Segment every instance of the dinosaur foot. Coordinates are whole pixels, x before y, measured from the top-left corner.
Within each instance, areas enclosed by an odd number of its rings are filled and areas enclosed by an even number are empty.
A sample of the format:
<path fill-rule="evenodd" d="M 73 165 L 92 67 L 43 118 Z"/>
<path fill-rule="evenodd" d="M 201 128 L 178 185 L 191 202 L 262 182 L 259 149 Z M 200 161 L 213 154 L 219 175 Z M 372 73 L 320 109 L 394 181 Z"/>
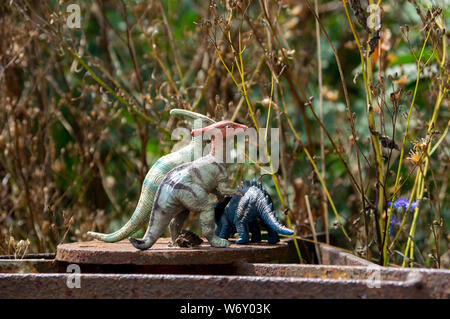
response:
<path fill-rule="evenodd" d="M 209 242 L 212 247 L 215 247 L 222 248 L 230 246 L 230 242 L 228 240 L 220 238 L 221 237 L 214 236 Z"/>
<path fill-rule="evenodd" d="M 247 239 L 242 239 L 240 238 L 234 243 L 239 244 L 245 244 L 249 243 L 249 240 Z"/>
<path fill-rule="evenodd" d="M 149 248 L 145 240 L 141 240 L 131 237 L 130 236 L 129 240 L 134 247 L 141 250 L 147 250 Z"/>

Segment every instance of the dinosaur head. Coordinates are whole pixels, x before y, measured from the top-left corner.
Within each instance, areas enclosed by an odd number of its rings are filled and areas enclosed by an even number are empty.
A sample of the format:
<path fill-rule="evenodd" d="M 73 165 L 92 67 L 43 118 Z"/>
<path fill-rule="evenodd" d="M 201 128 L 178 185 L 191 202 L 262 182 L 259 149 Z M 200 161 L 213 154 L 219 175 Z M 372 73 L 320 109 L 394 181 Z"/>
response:
<path fill-rule="evenodd" d="M 170 115 L 178 115 L 183 117 L 191 122 L 192 127 L 194 127 L 195 123 L 195 121 L 201 121 L 201 127 L 203 127 L 207 125 L 210 125 L 217 122 L 204 115 L 194 112 L 182 109 L 173 109 L 171 110 L 170 111 Z"/>
<path fill-rule="evenodd" d="M 191 136 L 195 136 L 199 134 L 211 133 L 220 131 L 222 137 L 234 136 L 240 132 L 246 131 L 249 128 L 245 125 L 241 124 L 230 121 L 221 121 L 200 129 L 195 129 L 191 131 Z"/>

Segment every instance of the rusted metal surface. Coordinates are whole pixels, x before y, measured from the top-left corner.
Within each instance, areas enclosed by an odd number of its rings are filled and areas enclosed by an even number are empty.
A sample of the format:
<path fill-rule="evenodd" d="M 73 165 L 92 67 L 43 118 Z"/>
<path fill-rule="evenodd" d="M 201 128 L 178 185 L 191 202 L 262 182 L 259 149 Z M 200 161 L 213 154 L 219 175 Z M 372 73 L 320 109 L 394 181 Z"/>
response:
<path fill-rule="evenodd" d="M 233 244 L 227 248 L 214 248 L 205 243 L 198 247 L 188 248 L 169 247 L 169 239 L 161 238 L 151 249 L 144 251 L 140 251 L 133 247 L 128 240 L 112 243 L 107 243 L 98 241 L 82 242 L 59 245 L 57 248 L 56 260 L 72 263 L 106 265 L 130 264 L 137 265 L 176 265 L 227 264 L 237 261 L 256 262 L 274 262 L 287 261 L 291 256 L 287 242 L 282 242 L 272 246 L 265 243 L 242 245 Z"/>
<path fill-rule="evenodd" d="M 276 247 L 265 244 L 257 245 L 233 246 L 227 249 L 217 249 L 206 246 L 195 248 L 169 248 L 167 239 L 163 239 L 156 247 L 144 252 L 137 251 L 126 241 L 113 244 L 90 242 L 58 246 L 58 260 L 0 260 L 0 298 L 216 298 L 250 299 L 307 298 L 450 298 L 450 270 L 395 268 L 380 267 L 365 260 L 325 245 L 321 245 L 322 258 L 331 265 L 268 264 L 268 260 L 281 260 L 295 256 L 290 242 L 284 242 Z M 76 263 L 80 266 L 81 274 L 65 273 L 69 263 Z M 69 288 L 78 275 L 81 288 Z M 242 260 L 262 260 L 267 263 L 247 263 Z M 65 256 L 72 256 L 68 261 Z M 79 259 L 74 261 L 73 255 Z"/>
<path fill-rule="evenodd" d="M 445 294 L 434 295 L 419 281 L 413 279 L 404 281 L 392 280 L 381 280 L 377 288 L 371 286 L 371 281 L 358 279 L 331 279 L 288 277 L 228 276 L 172 275 L 148 275 L 136 274 L 130 275 L 108 274 L 80 274 L 80 288 L 68 288 L 67 283 L 74 279 L 68 274 L 0 274 L 0 298 L 7 298 L 154 298 L 231 298 L 236 299 L 245 298 L 266 299 L 289 298 L 434 298 L 438 297 L 449 298 L 448 290 Z"/>
<path fill-rule="evenodd" d="M 367 260 L 346 252 L 333 246 L 328 245 L 320 242 L 319 246 L 319 250 L 321 257 L 322 264 L 327 265 L 342 265 L 365 266 L 370 266 L 375 264 Z M 310 264 L 318 264 L 318 260 L 314 244 L 308 241 L 298 240 L 297 242 L 299 246 L 304 262 Z M 297 262 L 299 261 L 294 243 L 294 240 L 288 239 L 285 241 L 288 243 L 290 251 L 289 260 Z M 320 234 L 324 241 L 325 239 L 325 234 Z M 310 236 L 306 236 L 305 239 L 311 240 Z"/>
<path fill-rule="evenodd" d="M 450 298 L 450 270 L 432 269 L 418 269 L 383 267 L 373 264 L 369 266 L 340 266 L 318 265 L 272 264 L 257 264 L 243 263 L 238 265 L 236 271 L 236 275 L 250 275 L 262 277 L 305 278 L 312 278 L 326 280 L 330 279 L 337 280 L 365 280 L 372 286 L 376 286 L 385 282 L 397 282 L 405 287 L 422 291 L 429 297 L 438 298 Z"/>
<path fill-rule="evenodd" d="M 363 259 L 352 254 L 344 252 L 338 249 L 322 244 L 320 243 L 319 248 L 322 259 L 322 264 L 329 265 L 341 265 L 364 266 L 374 266 L 375 264 L 365 259 Z"/>

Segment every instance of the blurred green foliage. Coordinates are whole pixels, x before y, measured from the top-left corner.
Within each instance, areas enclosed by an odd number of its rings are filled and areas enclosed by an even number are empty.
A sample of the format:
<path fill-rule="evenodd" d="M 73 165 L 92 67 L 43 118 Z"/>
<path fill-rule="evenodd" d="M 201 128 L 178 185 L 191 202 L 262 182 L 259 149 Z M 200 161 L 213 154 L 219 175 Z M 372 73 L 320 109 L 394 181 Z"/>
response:
<path fill-rule="evenodd" d="M 131 1 L 104 0 L 80 3 L 82 29 L 68 29 L 65 25 L 67 3 L 16 1 L 14 5 L 2 4 L 3 21 L 2 68 L 17 54 L 23 53 L 18 64 L 6 70 L 2 79 L 2 116 L 0 129 L 3 139 L 0 167 L 1 193 L 5 199 L 0 208 L 1 247 L 6 247 L 10 237 L 30 238 L 32 250 L 51 251 L 62 240 L 86 240 L 85 231 L 94 230 L 108 232 L 115 231 L 129 219 L 139 197 L 141 183 L 150 166 L 161 156 L 168 153 L 175 142 L 170 140 L 170 133 L 180 119 L 169 120 L 168 110 L 175 107 L 190 108 L 199 100 L 198 111 L 219 119 L 231 119 L 242 96 L 219 60 L 214 45 L 221 50 L 229 67 L 233 64 L 234 55 L 219 24 L 214 24 L 214 19 L 228 19 L 227 1 L 211 1 L 217 5 L 216 12 L 208 1 Z M 382 1 L 383 17 L 381 58 L 375 62 L 374 75 L 377 99 L 385 102 L 383 135 L 393 137 L 400 148 L 411 98 L 405 93 L 414 89 L 416 78 L 415 56 L 424 41 L 424 33 L 413 3 L 406 1 Z M 361 62 L 340 1 L 319 1 L 321 21 L 337 51 L 342 66 L 362 153 L 361 159 L 366 196 L 372 201 L 376 201 L 374 160 L 366 113 L 366 97 L 361 72 Z M 280 75 L 284 96 L 278 90 L 275 95 L 278 106 L 282 108 L 282 97 L 286 103 L 287 114 L 280 113 L 283 135 L 283 154 L 288 171 L 277 173 L 289 206 L 300 209 L 292 216 L 298 234 L 307 235 L 309 226 L 303 210 L 296 203 L 295 179 L 301 178 L 305 181 L 319 229 L 323 231 L 320 185 L 309 163 L 286 123 L 285 117 L 289 117 L 305 145 L 308 138 L 298 105 L 284 75 Z M 308 97 L 313 97 L 313 109 L 319 115 L 315 20 L 304 3 L 287 0 L 269 4 L 282 44 L 287 51 L 292 50 L 287 67 L 296 74 Z M 429 180 L 415 241 L 423 253 L 422 266 L 435 266 L 436 242 L 429 229 L 440 213 L 443 221 L 440 256 L 448 250 L 448 233 L 450 213 L 448 206 L 448 139 L 445 139 L 431 159 L 435 180 Z M 358 195 L 351 183 L 344 165 L 334 151 L 329 140 L 325 138 L 326 184 L 352 238 L 345 246 L 356 252 L 368 243 L 373 259 L 379 255 L 371 224 L 370 239 L 363 239 L 363 215 Z M 337 63 L 329 43 L 322 33 L 321 50 L 324 93 L 324 125 L 342 148 L 351 169 L 356 176 L 357 164 L 350 139 L 351 133 Z M 230 33 L 235 46 L 241 31 L 245 47 L 243 55 L 248 82 L 264 54 L 258 45 L 256 37 L 280 60 L 281 52 L 268 30 L 258 1 L 242 1 L 257 30 L 253 30 L 235 7 Z M 412 150 L 413 142 L 425 137 L 427 121 L 431 118 L 440 75 L 434 62 L 425 71 L 420 82 L 405 149 Z M 271 71 L 264 62 L 249 87 L 249 97 L 263 127 L 269 112 L 260 102 L 270 95 Z M 72 48 L 92 69 L 95 74 L 133 107 L 151 118 L 153 122 L 143 120 L 107 91 L 70 53 Z M 320 160 L 319 124 L 306 106 L 306 115 L 312 131 L 312 152 L 318 164 Z M 391 123 L 390 94 L 399 87 L 403 93 L 395 129 Z M 260 177 L 255 165 L 248 164 L 233 169 L 232 180 Z M 15 119 L 23 124 L 24 147 L 15 146 L 10 130 Z M 435 129 L 444 132 L 449 118 L 448 98 L 445 98 Z M 392 187 L 398 162 L 398 152 L 394 150 L 386 184 Z M 38 115 L 21 114 L 16 109 L 27 92 L 31 97 L 23 103 L 26 109 L 38 108 Z M 245 102 L 237 116 L 238 121 L 252 125 Z M 414 180 L 411 176 L 402 187 L 399 197 L 409 197 Z M 176 93 L 152 50 L 151 44 L 180 92 Z M 277 199 L 272 178 L 267 174 L 260 179 Z M 429 44 L 423 56 L 427 59 L 438 49 Z M 20 176 L 15 158 L 23 162 L 25 177 Z M 403 173 L 405 181 L 412 166 L 405 162 Z M 270 122 L 273 127 L 280 125 L 273 112 Z M 37 177 L 31 173 L 38 167 L 44 171 Z M 343 235 L 338 228 L 330 230 L 339 238 Z M 409 25 L 408 39 L 400 27 Z M 204 27 L 205 20 L 213 23 L 210 29 Z M 329 210 L 330 226 L 336 221 Z M 357 32 L 363 38 L 365 33 L 359 26 Z M 162 19 L 161 4 L 168 23 Z M 183 80 L 179 75 L 176 64 L 180 65 Z M 25 187 L 32 198 L 25 199 Z M 276 200 L 276 209 L 281 211 L 280 201 Z M 11 148 L 8 154 L 3 153 L 9 144 Z M 378 73 L 383 76 L 383 83 L 379 82 Z M 31 143 L 33 136 L 38 136 L 38 141 Z M 30 216 L 34 216 L 34 225 L 30 224 Z M 402 250 L 403 240 L 396 249 Z M 33 163 L 32 154 L 38 156 Z M 448 18 L 447 7 L 443 14 Z"/>

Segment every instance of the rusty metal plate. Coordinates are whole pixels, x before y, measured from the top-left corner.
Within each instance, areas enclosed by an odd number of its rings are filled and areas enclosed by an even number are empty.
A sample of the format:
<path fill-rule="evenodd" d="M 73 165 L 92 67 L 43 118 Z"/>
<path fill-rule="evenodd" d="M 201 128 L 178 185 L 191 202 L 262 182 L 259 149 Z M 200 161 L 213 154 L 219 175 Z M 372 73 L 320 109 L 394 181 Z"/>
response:
<path fill-rule="evenodd" d="M 310 278 L 324 280 L 344 280 L 344 282 L 350 280 L 364 280 L 371 283 L 370 286 L 376 288 L 386 282 L 398 282 L 398 284 L 421 292 L 433 298 L 450 298 L 450 270 L 438 269 L 412 268 L 403 268 L 383 267 L 373 264 L 368 266 L 348 266 L 326 265 L 306 265 L 284 264 L 261 264 L 239 263 L 235 271 L 236 275 L 267 277 L 300 278 Z"/>
<path fill-rule="evenodd" d="M 316 278 L 233 276 L 168 275 L 116 274 L 79 274 L 79 288 L 72 288 L 69 284 L 73 279 L 71 274 L 0 274 L 0 298 L 128 298 L 179 298 L 183 299 L 210 298 L 256 299 L 299 298 L 443 298 L 449 298 L 448 291 L 437 295 L 415 280 L 397 281 L 382 280 L 378 286 L 372 287 L 369 280 L 347 279 L 322 279 Z"/>
<path fill-rule="evenodd" d="M 107 243 L 99 241 L 80 242 L 60 245 L 57 248 L 56 260 L 72 263 L 104 265 L 106 264 L 111 265 L 130 264 L 135 265 L 200 265 L 223 264 L 230 264 L 234 262 L 267 262 L 286 261 L 290 256 L 289 248 L 287 242 L 281 242 L 275 245 L 271 245 L 264 243 L 241 245 L 232 244 L 229 248 L 214 248 L 205 243 L 198 247 L 190 248 L 169 247 L 170 240 L 166 238 L 161 238 L 155 245 L 148 250 L 144 251 L 140 251 L 133 247 L 129 241 L 125 240 L 115 243 Z"/>
<path fill-rule="evenodd" d="M 321 254 L 322 260 L 322 264 L 329 265 L 341 265 L 362 266 L 375 266 L 377 265 L 365 259 L 358 257 L 354 255 L 324 244 L 319 244 L 319 249 Z"/>

